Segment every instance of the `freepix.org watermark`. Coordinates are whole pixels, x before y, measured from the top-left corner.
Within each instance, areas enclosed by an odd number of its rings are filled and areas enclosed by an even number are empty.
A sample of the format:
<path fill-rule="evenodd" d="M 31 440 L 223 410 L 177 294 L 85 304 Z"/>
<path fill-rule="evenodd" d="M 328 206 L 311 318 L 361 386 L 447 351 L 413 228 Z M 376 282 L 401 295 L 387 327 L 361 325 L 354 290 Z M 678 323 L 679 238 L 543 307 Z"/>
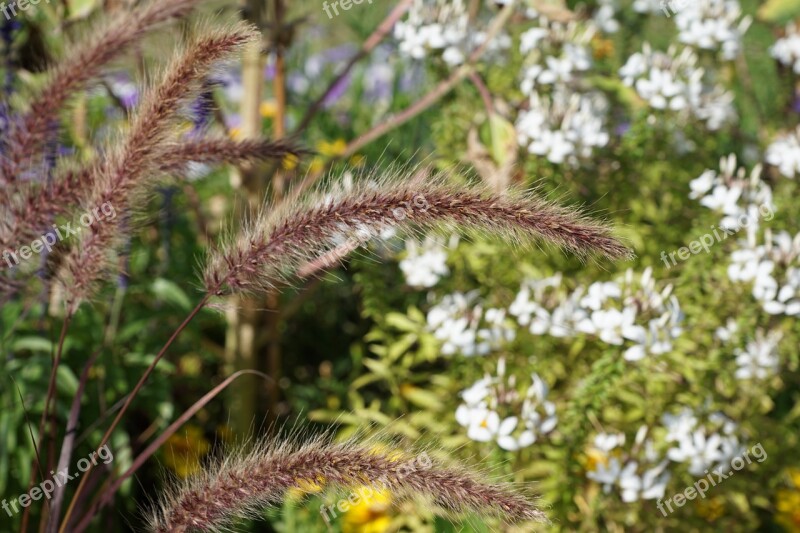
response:
<path fill-rule="evenodd" d="M 347 12 L 354 5 L 361 5 L 365 0 L 333 0 L 330 4 L 325 0 L 322 5 L 323 9 L 330 19 L 334 17 L 339 15 L 338 7 Z M 366 0 L 367 3 L 371 5 L 373 0 Z M 330 13 L 332 9 L 334 14 Z"/>
<path fill-rule="evenodd" d="M 756 222 L 753 217 L 747 214 L 744 214 L 737 218 L 735 227 L 721 227 L 711 226 L 712 231 L 703 235 L 698 239 L 690 242 L 688 247 L 685 246 L 669 253 L 662 251 L 660 257 L 668 269 L 677 264 L 675 256 L 677 255 L 680 261 L 687 261 L 691 255 L 697 254 L 702 250 L 708 253 L 712 245 L 723 240 Z M 760 218 L 766 221 L 772 220 L 774 216 L 774 212 L 771 206 L 767 204 L 763 204 L 758 207 L 758 214 Z"/>
<path fill-rule="evenodd" d="M 340 499 L 336 504 L 332 504 L 328 506 L 324 505 L 320 506 L 320 514 L 329 526 L 331 522 L 331 518 L 335 519 L 337 516 L 336 510 L 342 513 L 348 512 L 352 506 L 356 506 L 363 501 L 369 502 L 376 494 L 384 491 L 390 486 L 388 478 L 380 478 L 370 484 L 352 492 L 347 498 Z M 414 458 L 403 463 L 398 469 L 395 475 L 398 479 L 402 479 L 413 473 L 430 469 L 434 462 L 425 451 Z"/>
<path fill-rule="evenodd" d="M 707 491 L 718 484 L 732 476 L 746 465 L 752 463 L 751 453 L 756 460 L 760 463 L 767 459 L 768 456 L 760 442 L 750 449 L 745 451 L 743 455 L 734 457 L 731 461 L 730 466 L 732 470 L 724 472 L 719 469 L 712 470 L 710 474 L 706 469 L 707 476 L 696 481 L 693 485 L 689 486 L 682 492 L 675 494 L 671 497 L 663 501 L 659 499 L 656 505 L 659 510 L 665 517 L 674 511 L 672 504 L 679 508 L 683 506 L 687 501 L 692 500 L 698 497 L 705 498 Z"/>
<path fill-rule="evenodd" d="M 16 10 L 18 8 L 22 11 L 26 11 L 33 5 L 38 5 L 41 0 L 19 0 L 8 3 L 4 2 L 0 3 L 0 11 L 2 11 L 8 21 L 13 17 L 19 16 Z M 49 4 L 51 0 L 45 0 L 45 2 Z"/>
<path fill-rule="evenodd" d="M 690 0 L 661 0 L 660 4 L 661 8 L 665 15 L 669 18 L 673 14 L 680 10 L 689 5 Z M 667 9 L 669 6 L 669 10 Z"/>
<path fill-rule="evenodd" d="M 39 238 L 32 241 L 29 246 L 23 246 L 15 250 L 3 250 L 2 258 L 8 266 L 12 268 L 19 265 L 21 261 L 27 261 L 35 254 L 40 254 L 45 250 L 50 252 L 55 244 L 81 232 L 82 228 L 88 227 L 95 223 L 116 218 L 116 210 L 111 203 L 105 203 L 100 206 L 84 213 L 80 216 L 77 223 L 67 223 L 60 226 L 53 224 L 51 229 Z"/>
<path fill-rule="evenodd" d="M 42 481 L 39 485 L 34 487 L 28 492 L 10 500 L 4 499 L 0 502 L 0 506 L 10 517 L 20 512 L 20 508 L 26 508 L 30 506 L 32 502 L 40 500 L 43 496 L 48 501 L 57 487 L 61 487 L 74 479 L 79 477 L 81 473 L 85 472 L 93 465 L 97 466 L 99 458 L 106 466 L 114 460 L 113 454 L 107 444 L 98 450 L 92 453 L 86 458 L 80 459 L 76 464 L 78 472 L 70 474 L 69 467 L 57 472 L 49 471 L 53 478 Z"/>

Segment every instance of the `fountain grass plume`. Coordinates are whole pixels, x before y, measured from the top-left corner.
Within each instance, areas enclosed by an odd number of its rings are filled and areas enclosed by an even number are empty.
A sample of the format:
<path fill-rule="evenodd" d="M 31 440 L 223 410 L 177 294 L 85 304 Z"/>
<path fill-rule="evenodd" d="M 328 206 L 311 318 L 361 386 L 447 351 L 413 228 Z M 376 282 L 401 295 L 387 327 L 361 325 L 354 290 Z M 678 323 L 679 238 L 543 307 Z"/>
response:
<path fill-rule="evenodd" d="M 184 50 L 178 52 L 165 70 L 160 82 L 149 88 L 144 94 L 140 108 L 131 121 L 131 125 L 123 140 L 110 147 L 103 163 L 95 165 L 90 190 L 82 202 L 86 209 L 110 203 L 118 212 L 129 212 L 133 207 L 136 194 L 149 192 L 154 180 L 148 178 L 159 176 L 161 146 L 175 135 L 180 106 L 200 91 L 202 82 L 219 62 L 227 58 L 247 44 L 258 40 L 261 34 L 251 25 L 241 22 L 229 26 L 196 28 L 195 36 Z M 119 218 L 102 224 L 92 224 L 81 236 L 80 242 L 69 251 L 61 277 L 69 304 L 73 309 L 88 297 L 108 262 L 109 252 L 113 250 L 119 237 Z"/>
<path fill-rule="evenodd" d="M 511 192 L 499 195 L 483 187 L 457 187 L 448 184 L 444 176 L 413 182 L 402 172 L 391 171 L 388 178 L 360 181 L 349 190 L 335 190 L 323 187 L 299 200 L 265 208 L 219 248 L 211 251 L 204 272 L 205 289 L 212 295 L 221 295 L 227 292 L 254 292 L 271 288 L 287 281 L 306 265 L 335 253 L 337 249 L 351 250 L 372 237 L 391 227 L 413 231 L 443 230 L 468 232 L 494 236 L 521 246 L 537 243 L 551 244 L 585 258 L 594 254 L 612 259 L 631 257 L 631 251 L 614 237 L 608 226 L 585 216 L 575 209 L 555 205 L 530 192 Z"/>
<path fill-rule="evenodd" d="M 58 114 L 69 97 L 99 75 L 104 67 L 139 41 L 148 32 L 161 23 L 186 16 L 201 0 L 154 0 L 143 7 L 129 11 L 121 10 L 82 41 L 71 47 L 71 53 L 53 66 L 49 73 L 47 83 L 31 103 L 29 110 L 17 120 L 11 122 L 11 130 L 4 141 L 9 155 L 0 162 L 0 181 L 14 182 L 21 165 L 35 155 L 41 155 L 41 151 L 58 120 Z"/>
<path fill-rule="evenodd" d="M 351 491 L 364 485 L 391 492 L 394 499 L 422 498 L 446 515 L 462 515 L 472 513 L 496 517 L 507 523 L 547 520 L 545 516 L 532 499 L 521 493 L 512 484 L 491 482 L 485 472 L 472 471 L 464 467 L 449 467 L 432 458 L 422 469 L 416 456 L 409 452 L 369 445 L 368 441 L 355 439 L 337 444 L 325 435 L 309 439 L 272 440 L 258 446 L 253 450 L 228 454 L 218 463 L 206 468 L 198 475 L 164 494 L 147 518 L 150 530 L 156 532 L 219 531 L 229 529 L 237 518 L 256 517 L 266 508 L 279 504 L 290 490 L 308 492 L 309 487 Z"/>

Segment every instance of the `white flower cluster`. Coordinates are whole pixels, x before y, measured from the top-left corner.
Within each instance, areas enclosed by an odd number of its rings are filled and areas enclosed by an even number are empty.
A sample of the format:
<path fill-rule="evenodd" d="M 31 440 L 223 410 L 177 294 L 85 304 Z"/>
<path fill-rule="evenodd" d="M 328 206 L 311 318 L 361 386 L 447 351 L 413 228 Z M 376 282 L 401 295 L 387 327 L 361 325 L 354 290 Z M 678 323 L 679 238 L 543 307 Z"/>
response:
<path fill-rule="evenodd" d="M 525 57 L 525 67 L 523 67 L 523 77 L 520 88 L 524 95 L 533 95 L 538 87 L 573 82 L 581 72 L 587 71 L 593 66 L 589 44 L 596 31 L 593 25 L 580 25 L 574 21 L 567 24 L 550 21 L 542 16 L 535 18 L 535 25 L 520 35 L 520 51 Z"/>
<path fill-rule="evenodd" d="M 560 277 L 524 284 L 509 308 L 509 313 L 517 318 L 520 325 L 528 326 L 532 334 L 548 334 L 558 337 L 567 337 L 582 333 L 595 335 L 608 344 L 626 346 L 623 356 L 627 361 L 637 361 L 648 355 L 658 355 L 669 352 L 672 348 L 672 341 L 682 333 L 681 324 L 683 317 L 677 298 L 671 294 L 673 286 L 669 285 L 658 292 L 651 268 L 647 268 L 636 281 L 630 269 L 621 281 L 592 283 L 587 289 L 582 287 L 565 296 L 557 291 Z"/>
<path fill-rule="evenodd" d="M 742 453 L 744 449 L 735 433 L 739 427 L 732 421 L 720 413 L 715 413 L 709 416 L 708 424 L 711 428 L 699 424 L 698 417 L 690 409 L 686 408 L 676 415 L 666 414 L 662 415 L 662 423 L 667 430 L 666 442 L 674 444 L 667 452 L 667 457 L 674 462 L 683 463 L 688 463 L 688 472 L 694 476 L 701 476 L 711 470 L 728 471 L 731 460 Z"/>
<path fill-rule="evenodd" d="M 619 488 L 622 500 L 629 503 L 641 500 L 662 498 L 671 475 L 668 468 L 669 462 L 686 463 L 690 474 L 700 476 L 713 469 L 728 471 L 731 460 L 742 453 L 744 449 L 735 433 L 739 428 L 734 422 L 720 413 L 714 413 L 708 417 L 708 424 L 700 425 L 697 415 L 687 407 L 675 415 L 667 413 L 662 416 L 662 424 L 665 431 L 664 444 L 669 445 L 665 458 L 657 454 L 655 440 L 646 438 L 650 428 L 641 426 L 636 435 L 631 450 L 626 452 L 623 448 L 626 439 L 624 434 L 608 433 L 597 433 L 588 454 L 591 460 L 586 477 L 602 485 L 607 494 L 615 485 Z"/>
<path fill-rule="evenodd" d="M 752 18 L 748 16 L 742 17 L 741 7 L 738 0 L 695 0 L 686 3 L 676 13 L 674 19 L 679 31 L 679 41 L 694 47 L 709 50 L 719 50 L 723 60 L 732 60 L 739 54 L 742 46 L 742 37 L 752 22 Z"/>
<path fill-rule="evenodd" d="M 450 66 L 457 66 L 465 61 L 470 51 L 484 42 L 486 38 L 486 33 L 470 26 L 468 11 L 462 0 L 414 0 L 405 20 L 398 21 L 394 28 L 394 36 L 399 42 L 400 52 L 414 59 L 425 59 L 431 52 L 440 53 L 442 60 Z M 501 33 L 487 45 L 486 54 L 490 55 L 494 52 L 507 49 L 511 46 L 510 36 Z"/>
<path fill-rule="evenodd" d="M 642 14 L 650 14 L 662 12 L 666 12 L 666 4 L 664 0 L 634 0 L 632 7 L 635 12 Z"/>
<path fill-rule="evenodd" d="M 765 335 L 760 329 L 756 334 L 756 338 L 748 343 L 744 350 L 739 349 L 735 352 L 737 367 L 735 375 L 738 379 L 747 380 L 752 379 L 763 380 L 776 374 L 779 366 L 778 346 L 782 336 L 780 331 L 771 331 Z"/>
<path fill-rule="evenodd" d="M 520 51 L 525 57 L 520 88 L 522 93 L 529 97 L 528 105 L 519 113 L 515 125 L 519 144 L 527 149 L 529 153 L 544 156 L 552 163 L 559 164 L 566 162 L 573 166 L 578 166 L 578 158 L 588 158 L 595 148 L 606 146 L 610 135 L 604 130 L 609 108 L 608 101 L 602 93 L 594 92 L 585 94 L 575 91 L 573 86 L 580 76 L 590 70 L 592 63 L 590 41 L 597 31 L 593 24 L 563 23 L 551 21 L 539 14 L 532 14 L 533 25 L 520 36 Z"/>
<path fill-rule="evenodd" d="M 440 240 L 427 237 L 421 247 L 413 240 L 406 241 L 407 256 L 400 262 L 399 266 L 404 275 L 407 286 L 418 288 L 430 288 L 437 284 L 440 279 L 450 273 L 446 264 L 447 252 Z"/>
<path fill-rule="evenodd" d="M 734 153 L 720 159 L 720 171 L 706 170 L 697 178 L 690 182 L 690 198 L 700 200 L 700 204 L 710 209 L 721 212 L 723 217 L 719 227 L 736 230 L 746 227 L 750 235 L 754 235 L 760 225 L 760 219 L 771 220 L 775 209 L 773 202 L 772 191 L 768 184 L 761 180 L 762 165 L 755 165 L 748 177 L 744 168 L 737 168 L 737 160 Z"/>
<path fill-rule="evenodd" d="M 542 96 L 535 94 L 531 95 L 529 109 L 520 113 L 516 122 L 517 137 L 520 145 L 527 148 L 528 152 L 538 155 L 546 156 L 549 161 L 557 164 L 567 161 L 575 167 L 578 162 L 578 157 L 586 158 L 590 156 L 594 148 L 605 146 L 609 140 L 609 134 L 603 129 L 608 109 L 608 103 L 604 95 L 598 92 L 585 94 L 571 92 L 561 86 L 553 92 L 552 97 Z"/>
<path fill-rule="evenodd" d="M 789 178 L 794 178 L 796 174 L 800 174 L 800 126 L 794 132 L 782 135 L 777 138 L 768 146 L 765 157 L 766 162 L 777 167 L 782 175 Z"/>
<path fill-rule="evenodd" d="M 770 49 L 770 54 L 783 65 L 792 68 L 794 73 L 800 74 L 800 30 L 795 23 L 790 23 L 786 28 L 784 37 L 778 39 Z"/>
<path fill-rule="evenodd" d="M 549 389 L 543 380 L 535 372 L 531 376 L 531 384 L 523 396 L 517 391 L 515 375 L 505 379 L 505 361 L 501 358 L 498 364 L 497 376 L 486 376 L 461 393 L 463 403 L 456 409 L 455 416 L 458 423 L 467 429 L 467 437 L 478 442 L 496 441 L 501 448 L 512 452 L 530 446 L 539 438 L 553 431 L 557 424 L 557 417 L 554 404 L 547 400 Z M 501 414 L 513 413 L 501 419 Z"/>
<path fill-rule="evenodd" d="M 461 354 L 465 356 L 485 355 L 515 338 L 516 332 L 513 326 L 507 323 L 505 309 L 489 308 L 484 312 L 480 304 L 473 305 L 477 295 L 477 290 L 466 294 L 458 292 L 445 296 L 440 303 L 430 309 L 427 315 L 427 325 L 429 330 L 433 332 L 434 337 L 442 343 L 441 353 L 445 355 Z"/>
<path fill-rule="evenodd" d="M 595 436 L 590 456 L 593 460 L 586 473 L 587 478 L 603 485 L 604 492 L 609 493 L 614 486 L 618 487 L 623 501 L 628 503 L 643 500 L 659 499 L 663 497 L 671 474 L 667 469 L 668 461 L 659 457 L 654 448 L 653 441 L 646 438 L 648 431 L 647 426 L 642 426 L 636 434 L 632 449 L 627 453 L 622 448 L 626 440 L 624 434 L 616 434 L 600 433 Z"/>
<path fill-rule="evenodd" d="M 752 294 L 762 305 L 765 312 L 775 315 L 784 314 L 791 316 L 800 316 L 800 232 L 793 238 L 788 232 L 782 231 L 773 236 L 769 230 L 765 237 L 765 245 L 751 245 L 752 241 L 746 241 L 744 247 L 733 252 L 728 270 L 729 280 L 741 282 L 753 282 Z"/>
<path fill-rule="evenodd" d="M 599 0 L 597 10 L 595 11 L 592 19 L 594 23 L 602 32 L 609 33 L 616 33 L 620 27 L 620 23 L 615 17 L 617 8 L 615 0 Z"/>
<path fill-rule="evenodd" d="M 634 53 L 618 72 L 626 85 L 635 88 L 639 96 L 648 102 L 653 109 L 680 112 L 693 116 L 704 122 L 710 130 L 717 130 L 736 116 L 732 106 L 733 95 L 718 85 L 708 83 L 704 80 L 705 70 L 697 66 L 698 58 L 692 48 L 683 48 L 679 53 L 675 47 L 670 47 L 667 52 L 653 51 L 648 43 L 644 43 L 642 52 Z"/>

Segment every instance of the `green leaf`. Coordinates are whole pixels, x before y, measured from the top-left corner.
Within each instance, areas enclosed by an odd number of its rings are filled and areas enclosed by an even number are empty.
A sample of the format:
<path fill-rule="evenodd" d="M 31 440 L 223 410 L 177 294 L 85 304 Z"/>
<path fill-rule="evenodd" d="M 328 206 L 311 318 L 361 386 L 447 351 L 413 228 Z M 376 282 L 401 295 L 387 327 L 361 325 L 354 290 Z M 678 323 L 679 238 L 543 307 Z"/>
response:
<path fill-rule="evenodd" d="M 190 310 L 192 307 L 191 301 L 184 291 L 178 285 L 171 281 L 162 278 L 158 278 L 151 284 L 151 290 L 155 297 L 175 305 L 186 311 Z"/>
<path fill-rule="evenodd" d="M 371 371 L 376 374 L 391 382 L 393 381 L 393 375 L 391 369 L 384 362 L 373 359 L 365 359 L 363 362 L 366 367 Z"/>
<path fill-rule="evenodd" d="M 502 166 L 512 158 L 513 158 L 517 150 L 516 133 L 515 129 L 512 123 L 508 121 L 497 113 L 492 113 L 489 119 L 489 125 L 491 141 L 490 142 L 490 152 L 493 159 L 498 166 Z"/>
<path fill-rule="evenodd" d="M 769 22 L 781 24 L 787 22 L 796 17 L 800 16 L 800 3 L 796 0 L 769 0 L 760 7 L 757 13 L 760 19 Z"/>
<path fill-rule="evenodd" d="M 401 394 L 411 403 L 419 407 L 438 411 L 442 409 L 442 402 L 438 395 L 434 393 L 414 386 L 406 385 L 401 387 Z"/>
<path fill-rule="evenodd" d="M 393 312 L 386 315 L 386 324 L 389 326 L 402 331 L 406 331 L 410 332 L 419 330 L 419 326 L 405 315 L 401 313 Z"/>
<path fill-rule="evenodd" d="M 98 0 L 70 0 L 69 5 L 69 14 L 68 19 L 73 20 L 87 18 L 98 6 Z"/>
<path fill-rule="evenodd" d="M 51 353 L 54 351 L 53 343 L 48 339 L 40 337 L 22 337 L 17 339 L 13 342 L 12 349 L 15 351 L 25 351 Z"/>
<path fill-rule="evenodd" d="M 64 395 L 71 397 L 74 396 L 78 388 L 78 380 L 72 370 L 63 364 L 58 366 L 57 375 L 57 390 Z"/>

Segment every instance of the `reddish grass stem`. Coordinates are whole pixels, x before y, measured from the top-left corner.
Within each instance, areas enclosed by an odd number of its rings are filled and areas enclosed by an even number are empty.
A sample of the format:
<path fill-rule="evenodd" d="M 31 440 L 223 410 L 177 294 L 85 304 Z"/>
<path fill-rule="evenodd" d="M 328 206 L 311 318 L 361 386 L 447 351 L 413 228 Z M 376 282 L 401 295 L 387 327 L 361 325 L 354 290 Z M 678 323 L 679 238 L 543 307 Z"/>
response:
<path fill-rule="evenodd" d="M 205 306 L 209 299 L 209 295 L 207 293 L 193 310 L 189 314 L 171 336 L 145 371 L 127 398 L 125 402 L 112 423 L 104 435 L 96 449 L 97 453 L 107 443 L 111 435 L 116 428 L 138 393 L 159 362 L 163 357 L 168 349 L 186 327 L 193 319 Z M 71 501 L 59 530 L 62 533 L 65 531 L 71 515 L 92 469 L 94 465 L 89 465 Z"/>

